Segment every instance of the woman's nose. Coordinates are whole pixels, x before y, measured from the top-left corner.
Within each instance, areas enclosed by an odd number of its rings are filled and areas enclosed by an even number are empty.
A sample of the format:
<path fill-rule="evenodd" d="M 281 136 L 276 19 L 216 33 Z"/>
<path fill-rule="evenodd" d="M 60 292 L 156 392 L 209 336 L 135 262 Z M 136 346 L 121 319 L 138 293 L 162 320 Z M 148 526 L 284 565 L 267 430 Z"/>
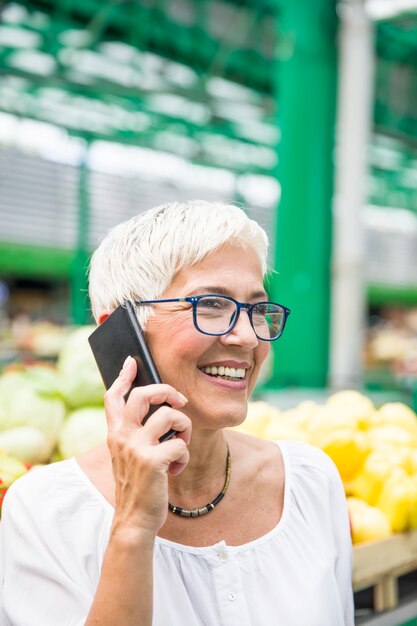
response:
<path fill-rule="evenodd" d="M 247 310 L 242 309 L 236 323 L 229 333 L 220 337 L 228 343 L 232 342 L 237 345 L 243 345 L 249 348 L 253 348 L 257 346 L 259 341 L 252 326 Z"/>

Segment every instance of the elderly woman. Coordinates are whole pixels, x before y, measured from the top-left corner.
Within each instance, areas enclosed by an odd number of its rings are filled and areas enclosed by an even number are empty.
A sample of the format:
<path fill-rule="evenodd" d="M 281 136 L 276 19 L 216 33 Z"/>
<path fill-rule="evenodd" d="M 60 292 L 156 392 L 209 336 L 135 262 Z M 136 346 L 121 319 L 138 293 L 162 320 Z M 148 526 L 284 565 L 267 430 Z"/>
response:
<path fill-rule="evenodd" d="M 268 239 L 261 227 L 234 206 L 197 202 L 168 204 L 139 215 L 111 230 L 93 255 L 90 274 L 90 294 L 94 316 L 100 325 L 116 307 L 128 301 L 138 303 L 136 311 L 163 383 L 137 388 L 124 400 L 136 373 L 136 361 L 130 357 L 104 398 L 109 431 L 107 445 L 76 458 L 38 469 L 17 481 L 7 493 L 1 527 L 3 597 L 0 609 L 1 626 L 183 626 L 274 626 L 352 626 L 351 547 L 347 510 L 342 485 L 334 465 L 324 453 L 302 442 L 261 440 L 230 429 L 244 422 L 249 398 L 271 343 L 283 334 L 288 308 L 269 301 L 264 285 Z M 160 443 L 159 438 L 171 428 L 178 432 L 175 438 Z M 165 403 L 143 424 L 150 405 Z"/>

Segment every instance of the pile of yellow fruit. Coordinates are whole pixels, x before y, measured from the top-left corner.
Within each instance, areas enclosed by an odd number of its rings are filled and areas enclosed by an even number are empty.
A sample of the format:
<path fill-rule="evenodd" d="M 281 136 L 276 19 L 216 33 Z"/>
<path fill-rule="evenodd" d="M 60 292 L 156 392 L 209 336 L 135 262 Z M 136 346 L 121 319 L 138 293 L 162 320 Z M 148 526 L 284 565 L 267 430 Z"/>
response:
<path fill-rule="evenodd" d="M 308 400 L 291 409 L 282 411 L 263 401 L 250 403 L 248 418 L 238 429 L 257 436 L 270 439 L 293 439 L 304 440 L 324 450 L 332 459 L 338 468 L 345 488 L 351 523 L 353 543 L 383 539 L 394 533 L 417 528 L 417 416 L 407 405 L 398 402 L 386 403 L 377 409 L 369 398 L 357 391 L 347 390 L 333 394 L 323 405 Z"/>

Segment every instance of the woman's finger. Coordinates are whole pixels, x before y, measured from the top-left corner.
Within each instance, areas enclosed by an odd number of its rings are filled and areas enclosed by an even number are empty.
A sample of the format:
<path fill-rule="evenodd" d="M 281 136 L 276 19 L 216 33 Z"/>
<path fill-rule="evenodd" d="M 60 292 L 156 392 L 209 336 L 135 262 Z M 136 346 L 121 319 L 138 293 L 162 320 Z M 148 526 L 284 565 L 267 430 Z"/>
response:
<path fill-rule="evenodd" d="M 188 464 L 190 456 L 189 451 L 184 441 L 177 438 L 175 438 L 164 442 L 154 448 L 154 451 L 155 459 L 159 459 L 161 463 L 166 464 L 170 468 L 178 468 L 179 472 L 174 470 L 174 473 L 178 473 Z"/>
<path fill-rule="evenodd" d="M 125 397 L 130 389 L 137 372 L 137 365 L 136 360 L 129 356 L 125 361 L 121 371 L 111 386 L 106 392 L 104 397 L 105 403 L 106 414 L 109 426 L 111 426 L 121 421 L 125 404 Z"/>
<path fill-rule="evenodd" d="M 160 437 L 171 429 L 177 431 L 176 438 L 182 439 L 187 446 L 190 443 L 192 423 L 190 418 L 180 411 L 167 407 L 162 407 L 151 415 L 143 428 L 139 429 L 141 441 L 147 444 L 156 445 L 159 441 Z"/>
<path fill-rule="evenodd" d="M 148 413 L 151 405 L 161 405 L 165 403 L 174 408 L 179 408 L 185 405 L 188 400 L 182 394 L 169 385 L 163 384 L 153 384 L 142 387 L 135 388 L 131 392 L 124 411 L 123 422 L 124 427 L 128 428 L 135 427 L 140 427 L 144 418 Z"/>

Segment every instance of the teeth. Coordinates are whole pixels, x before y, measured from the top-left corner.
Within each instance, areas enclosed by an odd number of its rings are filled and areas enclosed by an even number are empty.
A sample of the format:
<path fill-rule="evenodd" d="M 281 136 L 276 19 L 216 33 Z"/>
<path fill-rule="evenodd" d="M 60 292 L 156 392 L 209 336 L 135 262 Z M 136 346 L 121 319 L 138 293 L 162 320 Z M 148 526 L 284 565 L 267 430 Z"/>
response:
<path fill-rule="evenodd" d="M 217 375 L 229 377 L 234 378 L 244 378 L 246 371 L 244 368 L 236 368 L 220 366 L 209 366 L 202 368 L 202 372 L 212 375 Z"/>

